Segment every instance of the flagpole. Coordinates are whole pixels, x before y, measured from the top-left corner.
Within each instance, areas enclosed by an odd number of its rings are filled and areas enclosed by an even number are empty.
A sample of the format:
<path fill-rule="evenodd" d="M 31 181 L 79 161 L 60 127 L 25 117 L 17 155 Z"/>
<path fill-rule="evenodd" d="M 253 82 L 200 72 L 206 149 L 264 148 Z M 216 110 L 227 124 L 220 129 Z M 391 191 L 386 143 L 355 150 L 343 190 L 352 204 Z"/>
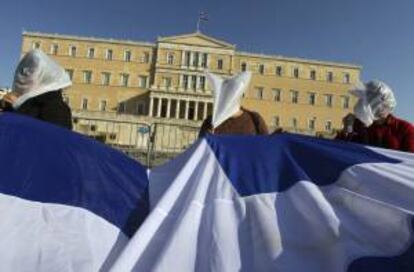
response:
<path fill-rule="evenodd" d="M 200 25 L 200 17 L 199 15 L 197 22 L 197 32 L 201 32 L 199 31 Z"/>

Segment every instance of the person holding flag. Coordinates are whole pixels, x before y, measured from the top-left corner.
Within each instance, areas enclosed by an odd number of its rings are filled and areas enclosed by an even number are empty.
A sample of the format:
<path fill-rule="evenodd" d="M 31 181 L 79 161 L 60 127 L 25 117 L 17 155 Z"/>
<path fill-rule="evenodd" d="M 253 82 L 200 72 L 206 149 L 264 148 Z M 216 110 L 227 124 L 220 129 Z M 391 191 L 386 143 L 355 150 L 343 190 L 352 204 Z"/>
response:
<path fill-rule="evenodd" d="M 359 98 L 357 103 L 354 108 L 354 114 L 347 115 L 344 119 L 344 129 L 338 133 L 336 139 L 385 148 L 409 152 L 414 152 L 414 126 L 410 123 L 404 120 L 395 117 L 392 113 L 396 105 L 396 101 L 392 89 L 386 84 L 380 81 L 374 80 L 363 85 L 350 92 Z"/>

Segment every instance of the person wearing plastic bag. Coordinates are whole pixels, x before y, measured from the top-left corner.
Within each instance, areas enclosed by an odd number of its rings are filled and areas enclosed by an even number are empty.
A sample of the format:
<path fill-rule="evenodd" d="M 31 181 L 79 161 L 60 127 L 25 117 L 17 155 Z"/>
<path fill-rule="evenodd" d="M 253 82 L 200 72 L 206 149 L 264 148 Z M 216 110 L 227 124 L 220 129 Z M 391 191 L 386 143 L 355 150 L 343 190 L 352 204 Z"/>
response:
<path fill-rule="evenodd" d="M 199 137 L 203 137 L 207 133 L 219 134 L 256 135 L 268 135 L 268 129 L 263 119 L 259 113 L 241 107 L 241 99 L 248 86 L 251 76 L 251 72 L 243 72 L 229 79 L 224 79 L 219 76 L 209 73 L 206 74 L 214 93 L 214 102 L 213 115 L 206 118 L 202 125 L 199 133 Z"/>
<path fill-rule="evenodd" d="M 350 92 L 360 98 L 354 108 L 354 114 L 350 114 L 344 117 L 344 129 L 338 133 L 336 139 L 348 141 L 385 148 L 409 152 L 414 152 L 414 126 L 410 123 L 404 120 L 395 117 L 392 113 L 396 105 L 396 101 L 392 90 L 386 83 L 379 81 L 371 81 L 358 88 Z"/>
<path fill-rule="evenodd" d="M 72 85 L 71 81 L 65 70 L 61 67 L 53 60 L 40 50 L 32 50 L 25 55 L 20 62 L 15 72 L 13 87 L 11 92 L 3 97 L 4 101 L 11 104 L 10 110 L 14 112 L 18 113 L 51 123 L 65 128 L 72 129 L 72 120 L 71 111 L 63 99 L 62 90 Z M 5 110 L 8 110 L 6 105 Z"/>

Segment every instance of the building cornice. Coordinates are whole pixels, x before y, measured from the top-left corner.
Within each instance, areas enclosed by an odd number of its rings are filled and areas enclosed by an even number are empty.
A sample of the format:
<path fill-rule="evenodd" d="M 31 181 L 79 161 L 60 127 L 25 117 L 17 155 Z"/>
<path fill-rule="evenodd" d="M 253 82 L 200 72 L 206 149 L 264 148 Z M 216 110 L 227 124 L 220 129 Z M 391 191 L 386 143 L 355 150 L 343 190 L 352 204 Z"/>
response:
<path fill-rule="evenodd" d="M 140 46 L 151 47 L 155 48 L 156 44 L 155 43 L 145 42 L 140 42 L 128 40 L 108 39 L 103 38 L 87 37 L 77 36 L 71 35 L 55 34 L 38 32 L 34 32 L 24 31 L 22 34 L 23 36 L 32 37 L 49 38 L 54 39 L 69 40 L 80 41 L 91 42 L 108 43 L 122 45 Z"/>

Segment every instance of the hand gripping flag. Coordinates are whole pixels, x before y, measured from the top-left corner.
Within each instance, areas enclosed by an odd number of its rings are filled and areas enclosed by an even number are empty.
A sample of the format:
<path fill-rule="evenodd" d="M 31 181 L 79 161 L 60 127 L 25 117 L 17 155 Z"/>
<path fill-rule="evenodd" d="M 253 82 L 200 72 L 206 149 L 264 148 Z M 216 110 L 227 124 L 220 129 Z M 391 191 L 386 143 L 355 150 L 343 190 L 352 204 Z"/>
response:
<path fill-rule="evenodd" d="M 0 271 L 106 271 L 116 259 L 120 251 L 144 219 L 148 212 L 147 195 L 148 180 L 145 168 L 126 156 L 97 142 L 62 128 L 30 118 L 12 114 L 1 114 L 0 119 L 0 236 Z"/>
<path fill-rule="evenodd" d="M 281 134 L 273 137 L 225 136 L 208 136 L 202 139 L 178 158 L 150 172 L 150 191 L 151 213 L 121 254 L 111 270 L 115 271 L 312 271 L 414 271 L 413 221 L 414 203 L 414 155 L 406 153 L 367 147 L 341 142 L 287 134 Z"/>

